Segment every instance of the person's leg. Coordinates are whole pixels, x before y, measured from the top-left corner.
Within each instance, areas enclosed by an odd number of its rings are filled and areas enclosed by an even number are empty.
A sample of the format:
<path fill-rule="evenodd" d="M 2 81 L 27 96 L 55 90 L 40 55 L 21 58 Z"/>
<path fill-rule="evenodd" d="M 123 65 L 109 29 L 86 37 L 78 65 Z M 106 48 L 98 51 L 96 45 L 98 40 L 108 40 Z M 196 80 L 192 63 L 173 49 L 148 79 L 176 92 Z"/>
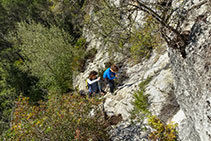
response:
<path fill-rule="evenodd" d="M 95 96 L 99 95 L 100 90 L 98 84 L 98 82 L 96 82 L 91 85 L 92 87 L 92 96 L 97 97 Z"/>
<path fill-rule="evenodd" d="M 97 93 L 99 92 L 99 89 L 98 82 L 96 82 L 92 84 L 92 92 Z"/>
<path fill-rule="evenodd" d="M 88 96 L 89 98 L 92 97 L 93 93 L 92 92 L 88 92 Z"/>
<path fill-rule="evenodd" d="M 102 89 L 101 85 L 102 83 L 102 81 L 99 81 L 98 84 L 98 92 L 101 92 L 99 93 L 103 95 L 107 93 Z"/>
<path fill-rule="evenodd" d="M 94 96 L 96 97 L 99 96 L 99 92 L 100 92 L 98 88 L 97 91 L 96 91 Z"/>
<path fill-rule="evenodd" d="M 113 93 L 114 91 L 114 80 L 109 80 L 108 83 L 110 88 L 110 92 Z"/>

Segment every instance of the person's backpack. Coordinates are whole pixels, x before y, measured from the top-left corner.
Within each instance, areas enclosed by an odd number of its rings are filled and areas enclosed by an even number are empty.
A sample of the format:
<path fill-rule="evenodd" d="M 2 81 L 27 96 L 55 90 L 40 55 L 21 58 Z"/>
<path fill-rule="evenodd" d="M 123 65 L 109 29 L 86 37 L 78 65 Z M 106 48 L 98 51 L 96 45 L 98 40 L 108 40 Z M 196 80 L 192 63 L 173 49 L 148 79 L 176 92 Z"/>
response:
<path fill-rule="evenodd" d="M 89 89 L 90 85 L 88 83 L 88 79 L 86 79 L 86 88 Z"/>
<path fill-rule="evenodd" d="M 88 79 L 86 79 L 86 88 L 87 88 L 90 93 L 91 91 L 91 87 L 89 83 L 88 84 Z"/>

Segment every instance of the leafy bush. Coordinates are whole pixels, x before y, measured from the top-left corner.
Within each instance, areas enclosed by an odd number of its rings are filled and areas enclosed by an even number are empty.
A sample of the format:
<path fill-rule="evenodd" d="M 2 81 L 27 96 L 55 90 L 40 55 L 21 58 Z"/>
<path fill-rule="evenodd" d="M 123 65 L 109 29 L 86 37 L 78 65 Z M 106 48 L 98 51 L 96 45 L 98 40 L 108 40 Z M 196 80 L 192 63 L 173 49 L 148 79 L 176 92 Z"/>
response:
<path fill-rule="evenodd" d="M 62 30 L 53 25 L 51 28 L 44 27 L 43 25 L 32 22 L 33 23 L 28 24 L 24 22 L 20 22 L 17 27 L 17 34 L 11 34 L 10 39 L 16 49 L 20 51 L 23 59 L 17 60 L 15 64 L 24 71 L 31 71 L 32 75 L 38 77 L 40 81 L 40 85 L 44 88 L 58 90 L 62 92 L 66 92 L 67 90 L 72 89 L 72 79 L 73 71 L 84 71 L 86 60 L 94 57 L 96 53 L 95 49 L 86 52 L 86 45 L 87 47 L 86 39 L 81 37 L 75 42 L 72 37 L 68 34 Z"/>
<path fill-rule="evenodd" d="M 74 45 L 75 52 L 74 53 L 73 62 L 75 62 L 74 65 L 73 69 L 76 70 L 82 70 L 83 67 L 85 63 L 85 59 L 86 43 L 86 39 L 84 38 L 79 38 Z"/>
<path fill-rule="evenodd" d="M 30 71 L 32 74 L 40 79 L 40 85 L 44 88 L 53 88 L 58 90 L 65 91 L 69 88 L 72 88 L 72 67 L 74 63 L 72 59 L 73 53 L 73 48 L 70 43 L 72 39 L 68 34 L 58 28 L 54 26 L 47 28 L 40 24 L 37 24 L 33 22 L 29 24 L 25 23 L 26 22 L 22 22 L 17 25 L 17 34 L 10 34 L 10 40 L 14 45 L 15 48 L 20 51 L 20 55 L 22 55 L 22 58 L 16 62 L 17 67 L 21 68 L 24 71 Z"/>
<path fill-rule="evenodd" d="M 64 92 L 72 88 L 72 71 L 75 65 L 77 67 L 72 60 L 74 53 L 78 54 L 74 49 L 72 39 L 66 32 L 70 33 L 72 35 L 77 39 L 82 34 L 81 31 L 83 22 L 83 5 L 84 1 L 73 1 L 65 0 L 64 3 L 56 0 L 58 5 L 62 3 L 61 14 L 52 11 L 52 0 L 1 0 L 0 4 L 0 80 L 0 134 L 9 127 L 11 116 L 12 107 L 14 106 L 14 101 L 20 93 L 24 96 L 30 96 L 30 103 L 36 103 L 38 100 L 43 99 L 44 94 L 47 94 L 47 90 L 55 89 Z M 8 40 L 6 36 L 9 32 L 13 32 Z M 91 53 L 92 58 L 96 51 L 92 49 Z M 31 19 L 36 22 L 30 22 Z M 59 29 L 65 29 L 65 32 Z M 51 24 L 57 25 L 53 27 Z M 75 3 L 75 6 L 70 4 Z M 2 63 L 4 67 L 1 67 Z M 4 69 L 6 65 L 7 69 Z M 20 21 L 27 21 L 23 22 Z"/>
<path fill-rule="evenodd" d="M 1 49 L 0 56 L 1 60 L 0 65 L 0 135 L 4 132 L 7 128 L 8 130 L 11 119 L 11 115 L 12 109 L 14 106 L 14 102 L 20 93 L 24 95 L 25 96 L 29 96 L 30 98 L 30 102 L 35 103 L 42 99 L 45 93 L 35 84 L 39 81 L 38 80 L 37 78 L 32 76 L 27 72 L 22 72 L 19 68 L 15 67 L 13 63 L 16 57 L 9 53 L 11 52 L 7 52 L 8 49 L 4 49 L 3 52 Z M 5 56 L 6 56 L 10 59 L 8 61 Z"/>
<path fill-rule="evenodd" d="M 160 120 L 160 119 L 155 116 L 149 116 L 148 119 L 148 123 L 154 130 L 154 131 L 150 133 L 149 138 L 150 140 L 154 140 L 171 141 L 175 141 L 176 139 L 176 133 L 177 135 L 176 128 L 177 124 L 172 124 L 174 123 L 167 124 L 167 125 Z"/>
<path fill-rule="evenodd" d="M 96 100 L 92 99 L 83 98 L 75 94 L 71 95 L 53 96 L 49 99 L 47 103 L 41 102 L 39 106 L 30 106 L 28 102 L 28 98 L 24 97 L 20 97 L 16 103 L 16 108 L 13 117 L 12 126 L 10 130 L 5 134 L 4 138 L 7 140 L 75 140 L 108 140 L 107 132 L 104 126 L 104 123 L 101 112 L 95 108 L 100 102 Z M 94 115 L 91 114 L 91 109 L 95 109 Z"/>

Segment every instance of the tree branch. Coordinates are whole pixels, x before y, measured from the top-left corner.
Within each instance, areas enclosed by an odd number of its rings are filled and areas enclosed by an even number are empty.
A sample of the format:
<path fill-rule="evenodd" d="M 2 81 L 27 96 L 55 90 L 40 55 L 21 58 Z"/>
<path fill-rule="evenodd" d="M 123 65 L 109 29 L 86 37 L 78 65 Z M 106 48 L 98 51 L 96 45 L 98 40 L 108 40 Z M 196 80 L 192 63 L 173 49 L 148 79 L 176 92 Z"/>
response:
<path fill-rule="evenodd" d="M 135 2 L 139 5 L 129 4 L 132 6 L 136 7 L 142 11 L 147 13 L 151 15 L 154 19 L 164 27 L 176 34 L 183 42 L 185 42 L 182 35 L 181 36 L 180 32 L 175 29 L 171 26 L 164 22 L 160 16 L 154 11 L 150 8 L 145 5 L 138 0 L 135 0 Z"/>

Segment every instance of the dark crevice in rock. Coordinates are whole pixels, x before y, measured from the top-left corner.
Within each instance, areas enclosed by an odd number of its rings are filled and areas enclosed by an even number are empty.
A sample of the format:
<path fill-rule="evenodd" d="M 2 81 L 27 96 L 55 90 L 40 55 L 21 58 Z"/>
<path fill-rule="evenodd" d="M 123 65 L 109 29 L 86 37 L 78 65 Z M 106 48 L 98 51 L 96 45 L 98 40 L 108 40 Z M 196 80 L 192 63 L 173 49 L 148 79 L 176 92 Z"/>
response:
<path fill-rule="evenodd" d="M 168 103 L 164 104 L 163 109 L 162 109 L 159 117 L 162 121 L 167 122 L 168 119 L 172 118 L 172 116 L 173 116 L 179 111 L 180 107 L 178 103 L 177 102 L 176 97 L 173 92 L 172 92 L 166 101 L 168 101 Z"/>
<path fill-rule="evenodd" d="M 207 101 L 208 108 L 209 107 L 211 106 L 210 104 L 210 101 Z"/>

